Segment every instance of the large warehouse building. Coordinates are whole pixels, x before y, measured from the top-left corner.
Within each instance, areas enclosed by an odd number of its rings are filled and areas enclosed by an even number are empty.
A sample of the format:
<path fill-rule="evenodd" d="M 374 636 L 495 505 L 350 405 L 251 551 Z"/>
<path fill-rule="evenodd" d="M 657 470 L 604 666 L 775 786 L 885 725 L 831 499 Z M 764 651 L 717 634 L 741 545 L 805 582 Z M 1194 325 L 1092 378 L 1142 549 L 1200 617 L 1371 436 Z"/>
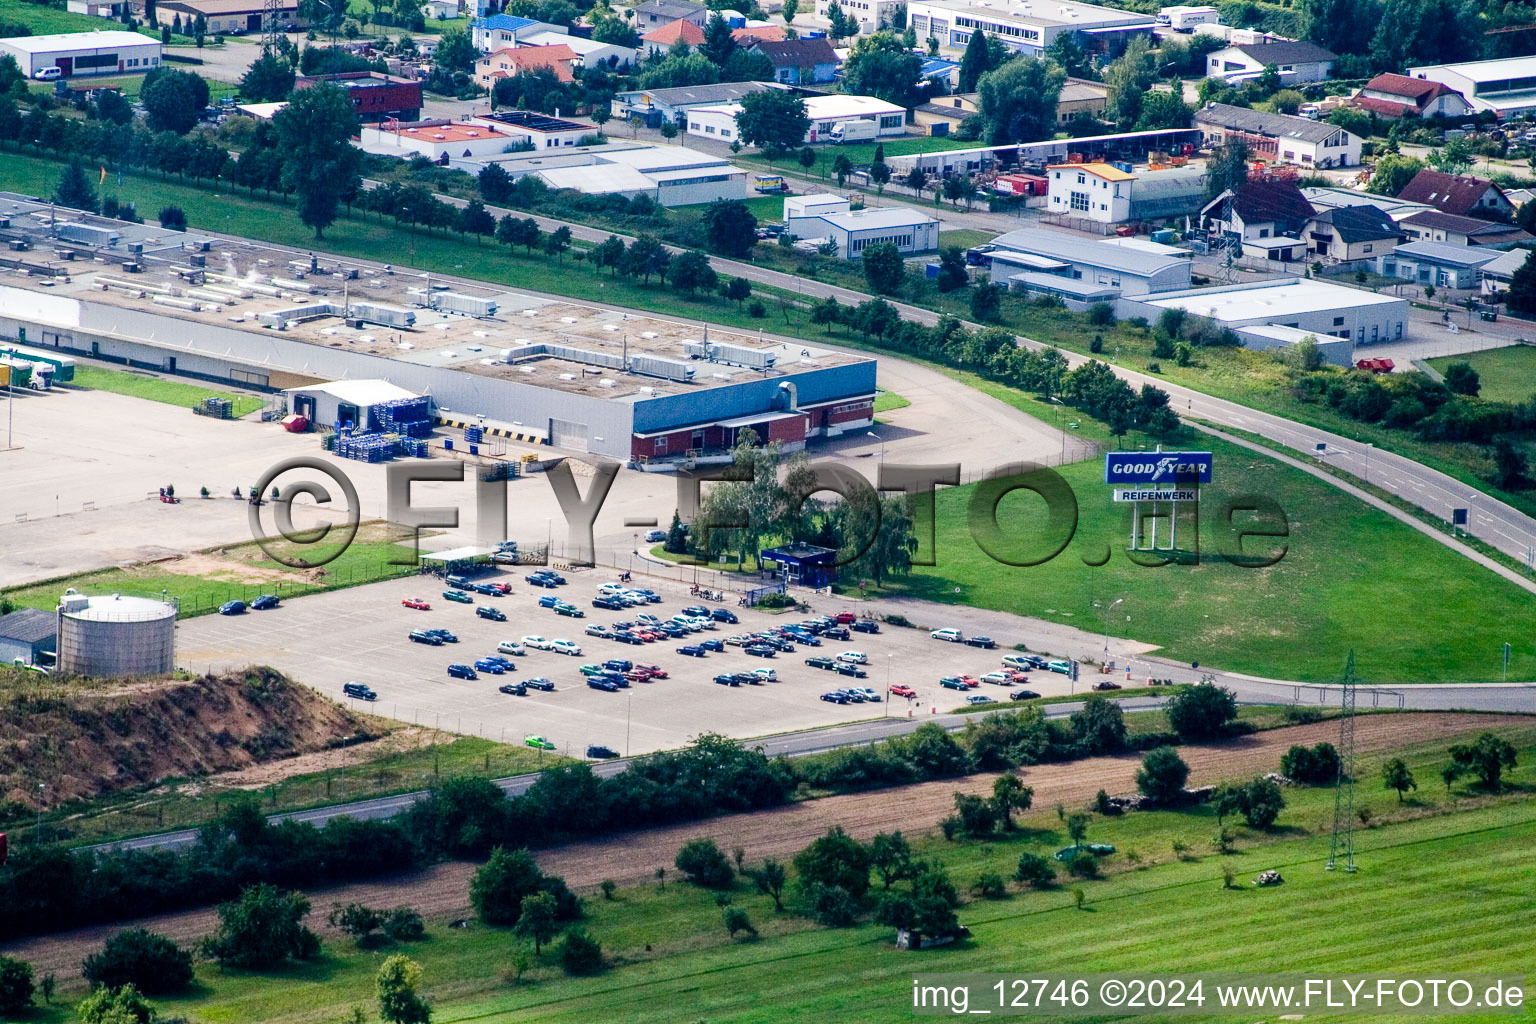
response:
<path fill-rule="evenodd" d="M 145 72 L 161 64 L 161 44 L 159 40 L 133 32 L 104 30 L 100 31 L 6 38 L 0 40 L 0 53 L 13 56 L 26 77 L 35 78 L 46 69 L 58 67 L 60 77 Z"/>
<path fill-rule="evenodd" d="M 1322 339 L 1326 336 L 1352 339 L 1357 345 L 1401 339 L 1409 313 L 1408 300 L 1310 279 L 1287 278 L 1279 280 L 1150 295 L 1138 300 L 1122 299 L 1117 305 L 1117 314 L 1124 318 L 1139 316 L 1155 321 L 1166 308 L 1179 308 L 1233 330 L 1253 326 L 1278 326 L 1304 330 Z"/>
<path fill-rule="evenodd" d="M 748 427 L 791 448 L 872 424 L 876 374 L 875 360 L 796 341 L 782 342 L 457 280 L 446 281 L 360 261 L 334 261 L 241 239 L 172 237 L 135 225 L 118 225 L 122 240 L 95 248 L 76 244 L 74 261 L 55 260 L 61 226 L 117 223 L 60 210 L 51 229 L 48 205 L 0 194 L 0 215 L 11 219 L 0 240 L 28 236 L 33 252 L 15 254 L 26 272 L 0 285 L 0 337 L 145 367 L 276 391 L 330 381 L 383 381 L 416 395 L 430 396 L 441 422 L 479 425 L 489 434 L 644 463 L 724 450 Z"/>

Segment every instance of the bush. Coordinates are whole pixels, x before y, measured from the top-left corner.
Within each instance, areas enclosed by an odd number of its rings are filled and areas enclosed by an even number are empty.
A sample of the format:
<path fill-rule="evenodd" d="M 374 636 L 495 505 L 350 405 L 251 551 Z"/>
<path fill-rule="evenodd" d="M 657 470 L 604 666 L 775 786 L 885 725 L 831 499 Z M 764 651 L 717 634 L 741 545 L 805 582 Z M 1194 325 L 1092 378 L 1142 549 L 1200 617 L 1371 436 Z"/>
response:
<path fill-rule="evenodd" d="M 1089 346 L 1091 354 L 1102 354 L 1104 346 L 1102 336 L 1096 334 L 1091 341 Z"/>
<path fill-rule="evenodd" d="M 1087 319 L 1090 324 L 1097 327 L 1112 326 L 1115 322 L 1115 316 L 1113 307 L 1109 302 L 1093 302 L 1087 309 Z"/>
<path fill-rule="evenodd" d="M 218 932 L 203 943 L 203 954 L 227 967 L 257 969 L 270 968 L 288 959 L 307 960 L 319 953 L 319 938 L 301 923 L 310 911 L 310 903 L 303 893 L 296 891 L 284 892 L 264 882 L 243 890 L 238 899 L 221 905 L 216 909 L 221 923 Z"/>
<path fill-rule="evenodd" d="M 816 883 L 810 887 L 808 894 L 813 917 L 820 924 L 830 927 L 851 927 L 855 922 L 857 903 L 855 897 L 846 889 L 839 885 L 827 885 Z"/>
<path fill-rule="evenodd" d="M 752 937 L 756 937 L 757 931 L 751 923 L 748 915 L 744 910 L 734 907 L 725 907 L 723 913 L 723 921 L 730 937 L 734 938 L 737 932 L 744 932 Z"/>
<path fill-rule="evenodd" d="M 159 211 L 157 218 L 160 222 L 162 227 L 167 230 L 182 231 L 187 231 L 187 220 L 185 212 L 177 206 L 167 206 Z"/>
<path fill-rule="evenodd" d="M 1096 857 L 1092 854 L 1081 850 L 1068 861 L 1068 870 L 1073 876 L 1088 879 L 1094 879 L 1100 877 L 1100 873 Z"/>
<path fill-rule="evenodd" d="M 772 610 L 790 607 L 795 604 L 795 600 L 786 593 L 780 592 L 771 592 L 760 597 L 756 602 L 756 607 Z"/>
<path fill-rule="evenodd" d="M 408 907 L 398 907 L 384 915 L 381 927 L 386 936 L 397 942 L 416 941 L 424 938 L 426 933 L 423 920 L 420 914 Z"/>
<path fill-rule="evenodd" d="M 1307 785 L 1326 785 L 1335 783 L 1338 779 L 1340 768 L 1340 755 L 1330 743 L 1322 742 L 1311 748 L 1294 744 L 1282 757 L 1280 764 L 1281 773 L 1294 781 Z"/>
<path fill-rule="evenodd" d="M 1044 889 L 1054 885 L 1056 878 L 1055 866 L 1046 857 L 1030 852 L 1020 854 L 1013 880 L 1036 889 Z"/>
<path fill-rule="evenodd" d="M 0 1012 L 9 1015 L 22 1014 L 31 1003 L 34 989 L 32 966 L 25 961 L 7 956 L 0 956 Z"/>
<path fill-rule="evenodd" d="M 1149 798 L 1160 804 L 1171 805 L 1181 798 L 1189 772 L 1188 766 L 1171 747 L 1160 747 L 1145 754 L 1136 776 L 1137 788 Z"/>
<path fill-rule="evenodd" d="M 486 923 L 496 925 L 514 925 L 520 915 L 522 899 L 537 891 L 542 873 L 527 850 L 508 851 L 499 847 L 493 851 L 489 860 L 473 876 L 470 889 L 471 901 L 479 917 Z"/>
<path fill-rule="evenodd" d="M 1286 805 L 1279 785 L 1268 779 L 1256 778 L 1238 792 L 1239 809 L 1248 825 L 1258 829 L 1268 829 L 1276 820 L 1280 811 Z"/>
<path fill-rule="evenodd" d="M 575 929 L 567 933 L 561 945 L 559 957 L 563 969 L 569 976 L 589 976 L 599 973 L 604 968 L 604 960 L 600 944 L 581 930 Z"/>
<path fill-rule="evenodd" d="M 85 958 L 81 974 L 94 985 L 114 989 L 130 983 L 145 994 L 156 995 L 178 991 L 190 983 L 193 976 L 192 956 L 167 937 L 140 928 L 133 928 L 118 932 L 109 938 L 101 951 Z"/>
<path fill-rule="evenodd" d="M 1007 895 L 1006 885 L 1001 875 L 993 872 L 987 872 L 979 876 L 971 888 L 972 892 L 984 898 L 994 899 L 1003 898 Z"/>
<path fill-rule="evenodd" d="M 76 1011 L 83 1024 L 154 1024 L 156 1013 L 153 1007 L 133 985 L 127 985 L 118 989 L 98 988 L 79 1004 Z"/>
<path fill-rule="evenodd" d="M 762 302 L 758 300 L 754 300 L 748 305 L 747 310 L 750 317 L 758 319 L 766 318 L 767 314 L 766 308 Z"/>
<path fill-rule="evenodd" d="M 1226 735 L 1228 726 L 1237 716 L 1235 696 L 1232 691 L 1209 682 L 1184 688 L 1173 694 L 1168 700 L 1165 710 L 1171 727 L 1184 742 L 1195 742 L 1219 738 Z"/>
<path fill-rule="evenodd" d="M 734 880 L 734 872 L 726 856 L 718 847 L 712 838 L 698 838 L 686 842 L 675 857 L 674 865 L 696 884 L 708 888 L 719 889 L 729 887 Z"/>

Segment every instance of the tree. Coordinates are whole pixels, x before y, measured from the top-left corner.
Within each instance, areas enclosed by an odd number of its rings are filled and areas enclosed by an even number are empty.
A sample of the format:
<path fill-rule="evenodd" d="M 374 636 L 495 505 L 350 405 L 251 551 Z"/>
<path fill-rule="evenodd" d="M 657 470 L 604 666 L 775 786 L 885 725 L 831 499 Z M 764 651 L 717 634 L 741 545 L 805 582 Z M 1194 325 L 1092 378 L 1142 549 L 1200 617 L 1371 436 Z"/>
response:
<path fill-rule="evenodd" d="M 732 277 L 724 289 L 724 297 L 731 301 L 736 301 L 739 305 L 752 295 L 751 282 L 744 277 Z"/>
<path fill-rule="evenodd" d="M 376 991 L 381 1018 L 388 1024 L 429 1024 L 431 1015 L 430 1007 L 416 990 L 421 974 L 420 966 L 402 953 L 386 958 L 376 974 Z"/>
<path fill-rule="evenodd" d="M 1056 877 L 1055 867 L 1045 857 L 1029 852 L 1025 852 L 1020 855 L 1014 877 L 1016 882 L 1038 889 L 1047 888 L 1054 884 Z"/>
<path fill-rule="evenodd" d="M 1280 767 L 1281 773 L 1294 781 L 1308 785 L 1330 785 L 1340 780 L 1341 758 L 1336 748 L 1331 744 L 1322 742 L 1310 748 L 1303 745 L 1293 745 L 1282 757 Z"/>
<path fill-rule="evenodd" d="M 1012 830 L 1013 826 L 1012 815 L 1013 811 L 1026 811 L 1032 806 L 1033 789 L 1023 783 L 1017 775 L 1009 771 L 994 780 L 992 803 L 1002 821 L 1005 830 Z"/>
<path fill-rule="evenodd" d="M 1199 742 L 1219 738 L 1224 735 L 1237 714 L 1235 695 L 1231 690 L 1217 686 L 1208 679 L 1198 684 L 1180 689 L 1168 699 L 1165 709 L 1171 727 L 1183 742 Z"/>
<path fill-rule="evenodd" d="M 715 83 L 719 81 L 721 69 L 701 54 L 691 53 L 684 55 L 670 55 L 657 64 L 641 72 L 637 80 L 637 86 L 646 89 L 673 88 Z"/>
<path fill-rule="evenodd" d="M 718 276 L 703 253 L 696 251 L 687 251 L 671 259 L 669 273 L 673 290 L 692 296 L 700 289 L 707 293 L 716 289 L 718 281 Z"/>
<path fill-rule="evenodd" d="M 629 277 L 641 276 L 647 285 L 651 275 L 656 274 L 664 280 L 667 274 L 671 260 L 670 254 L 654 235 L 641 234 L 630 244 L 620 265 L 620 272 Z"/>
<path fill-rule="evenodd" d="M 696 838 L 685 843 L 676 855 L 674 863 L 692 882 L 706 888 L 721 889 L 729 887 L 734 880 L 734 872 L 726 856 L 711 838 Z"/>
<path fill-rule="evenodd" d="M 116 89 L 101 89 L 97 96 L 96 103 L 97 116 L 103 121 L 118 125 L 127 125 L 133 120 L 134 112 L 132 104 Z M 4 90 L 0 88 L 0 95 L 4 95 Z"/>
<path fill-rule="evenodd" d="M 1490 732 L 1484 732 L 1474 743 L 1454 745 L 1450 749 L 1451 762 L 1450 767 L 1454 769 L 1457 777 L 1468 774 L 1476 775 L 1487 789 L 1497 792 L 1501 789 L 1502 773 L 1517 766 L 1516 750 L 1513 745 Z"/>
<path fill-rule="evenodd" d="M 97 209 L 97 194 L 95 188 L 86 176 L 79 162 L 73 160 L 62 170 L 54 196 L 54 201 L 62 206 L 94 213 Z"/>
<path fill-rule="evenodd" d="M 471 882 L 470 893 L 472 904 L 480 918 L 488 924 L 501 925 L 515 924 L 521 912 L 523 900 L 538 891 L 542 873 L 528 852 L 521 849 L 509 852 L 500 846 L 493 850 L 487 863 L 477 870 Z"/>
<path fill-rule="evenodd" d="M 1192 119 L 1192 112 L 1179 96 L 1171 92 L 1148 91 L 1143 98 L 1140 111 L 1134 124 L 1135 130 L 1144 131 L 1183 128 L 1189 127 Z"/>
<path fill-rule="evenodd" d="M 1417 157 L 1389 154 L 1378 160 L 1366 188 L 1372 193 L 1393 196 L 1399 195 L 1417 173 L 1426 167 L 1425 162 Z"/>
<path fill-rule="evenodd" d="M 1240 790 L 1239 810 L 1249 826 L 1258 829 L 1267 829 L 1274 823 L 1285 804 L 1283 794 L 1278 784 L 1270 779 L 1261 777 L 1253 780 Z"/>
<path fill-rule="evenodd" d="M 509 244 L 513 246 L 520 245 L 524 247 L 527 254 L 531 255 L 533 249 L 539 246 L 542 238 L 542 233 L 539 228 L 537 221 L 530 217 L 514 220 L 509 230 L 510 240 Z"/>
<path fill-rule="evenodd" d="M 1122 710 L 1118 704 L 1099 696 L 1091 696 L 1085 700 L 1082 707 L 1071 715 L 1070 720 L 1074 740 L 1085 755 L 1092 756 L 1116 753 L 1125 747 L 1126 734 Z"/>
<path fill-rule="evenodd" d="M 992 282 L 984 282 L 971 291 L 970 308 L 972 319 L 982 323 L 995 322 L 1000 319 L 1002 288 Z"/>
<path fill-rule="evenodd" d="M 9 1015 L 19 1015 L 25 1012 L 32 1002 L 34 987 L 32 966 L 24 961 L 10 956 L 0 956 L 0 1012 Z"/>
<path fill-rule="evenodd" d="M 560 960 L 563 968 L 568 975 L 577 976 L 589 976 L 600 972 L 604 965 L 601 945 L 577 928 L 566 934 L 560 950 Z"/>
<path fill-rule="evenodd" d="M 855 899 L 862 897 L 869 885 L 870 854 L 868 850 L 850 836 L 839 826 L 834 826 L 796 855 L 794 861 L 800 885 L 808 890 L 815 885 L 834 886 L 842 889 Z"/>
<path fill-rule="evenodd" d="M 839 188 L 844 187 L 847 177 L 852 173 L 853 165 L 849 157 L 845 154 L 839 153 L 834 159 L 832 166 L 832 173 L 837 179 Z"/>
<path fill-rule="evenodd" d="M 458 220 L 461 233 L 471 233 L 475 235 L 478 244 L 483 236 L 495 234 L 496 221 L 479 199 L 471 199 L 460 211 Z"/>
<path fill-rule="evenodd" d="M 158 1017 L 153 1007 L 133 985 L 126 985 L 117 989 L 102 987 L 96 989 L 76 1007 L 76 1012 L 83 1024 L 154 1024 Z"/>
<path fill-rule="evenodd" d="M 1242 138 L 1229 137 L 1222 145 L 1216 147 L 1206 163 L 1207 179 L 1205 190 L 1205 198 L 1210 201 L 1230 189 L 1235 189 L 1248 179 L 1249 148 Z"/>
<path fill-rule="evenodd" d="M 1409 790 L 1416 790 L 1417 786 L 1413 775 L 1403 758 L 1392 758 L 1383 765 L 1382 774 L 1385 788 L 1396 790 L 1400 803 L 1404 801 L 1404 793 Z"/>
<path fill-rule="evenodd" d="M 963 249 L 956 247 L 950 247 L 941 251 L 937 285 L 940 292 L 948 293 L 967 286 L 970 282 L 970 276 Z"/>
<path fill-rule="evenodd" d="M 1506 296 L 1506 303 L 1511 312 L 1536 312 L 1536 250 L 1532 250 L 1521 265 L 1513 272 Z"/>
<path fill-rule="evenodd" d="M 534 892 L 522 900 L 521 911 L 513 931 L 519 935 L 533 940 L 535 947 L 535 955 L 540 954 L 543 944 L 553 938 L 558 929 L 556 904 L 554 899 L 548 893 Z"/>
<path fill-rule="evenodd" d="M 1070 77 L 1086 77 L 1090 71 L 1088 58 L 1077 41 L 1075 32 L 1063 32 L 1058 34 L 1044 53 L 1044 57 L 1058 65 Z M 1162 45 L 1167 48 L 1169 40 L 1165 37 Z M 1199 70 L 1203 71 L 1203 65 Z"/>
<path fill-rule="evenodd" d="M 978 29 L 972 33 L 963 55 L 958 74 L 958 91 L 962 93 L 971 93 L 977 91 L 977 85 L 982 76 L 993 69 L 992 56 L 985 32 Z"/>
<path fill-rule="evenodd" d="M 993 805 L 988 801 L 978 796 L 956 792 L 954 799 L 956 813 L 955 817 L 961 830 L 974 837 L 990 835 L 995 831 L 999 816 Z"/>
<path fill-rule="evenodd" d="M 880 877 L 884 889 L 889 890 L 895 882 L 910 877 L 915 869 L 910 845 L 899 830 L 892 833 L 878 833 L 869 844 L 871 865 Z"/>
<path fill-rule="evenodd" d="M 858 29 L 856 21 L 846 16 L 837 0 L 832 0 L 827 9 L 826 16 L 829 22 L 828 35 L 835 41 L 847 38 L 857 33 Z"/>
<path fill-rule="evenodd" d="M 899 292 L 905 277 L 905 263 L 895 244 L 886 241 L 864 247 L 862 262 L 865 277 L 871 288 L 878 293 L 894 294 Z"/>
<path fill-rule="evenodd" d="M 705 230 L 708 246 L 712 251 L 734 258 L 742 258 L 749 254 L 756 243 L 757 220 L 745 203 L 739 200 L 722 200 L 711 202 L 705 209 L 701 218 Z"/>
<path fill-rule="evenodd" d="M 1507 490 L 1515 490 L 1523 488 L 1528 483 L 1528 464 L 1525 454 L 1506 436 L 1500 436 L 1494 441 L 1493 451 L 1495 466 L 1493 481 L 1501 488 Z"/>
<path fill-rule="evenodd" d="M 705 28 L 705 37 L 699 51 L 716 66 L 724 68 L 737 49 L 738 45 L 731 28 L 719 11 L 714 11 L 709 15 Z"/>
<path fill-rule="evenodd" d="M 1137 788 L 1155 803 L 1169 805 L 1176 803 L 1182 796 L 1189 772 L 1188 766 L 1172 747 L 1159 747 L 1145 753 L 1141 766 L 1136 775 Z"/>
<path fill-rule="evenodd" d="M 192 32 L 194 38 L 195 46 L 200 49 L 204 46 L 205 40 L 207 33 L 207 24 L 205 15 L 200 12 L 196 16 L 193 23 Z"/>
<path fill-rule="evenodd" d="M 817 163 L 818 159 L 816 151 L 812 148 L 808 146 L 801 149 L 796 160 L 808 174 Z"/>
<path fill-rule="evenodd" d="M 1463 137 L 1454 137 L 1446 140 L 1441 148 L 1431 151 L 1428 158 L 1429 165 L 1436 170 L 1455 175 L 1463 173 L 1473 165 L 1476 156 L 1469 142 Z"/>
<path fill-rule="evenodd" d="M 589 261 L 599 268 L 605 267 L 610 268 L 611 272 L 616 272 L 624 256 L 625 248 L 623 241 L 615 235 L 611 235 L 605 240 L 592 248 L 588 256 Z"/>
<path fill-rule="evenodd" d="M 728 906 L 723 909 L 723 922 L 730 938 L 734 939 L 737 932 L 745 932 L 752 937 L 756 937 L 757 931 L 750 922 L 750 918 L 744 910 L 734 907 Z"/>
<path fill-rule="evenodd" d="M 451 72 L 472 73 L 479 55 L 468 34 L 461 29 L 454 28 L 443 31 L 433 55 L 433 59 L 436 65 Z"/>
<path fill-rule="evenodd" d="M 810 123 L 803 100 L 787 90 L 769 89 L 747 94 L 738 101 L 742 109 L 736 119 L 739 138 L 746 144 L 756 146 L 763 151 L 773 146 L 782 151 L 802 146 L 810 127 Z"/>
<path fill-rule="evenodd" d="M 139 928 L 121 930 L 109 938 L 100 952 L 86 956 L 81 974 L 93 985 L 113 989 L 132 983 L 139 991 L 152 995 L 174 992 L 186 987 L 193 978 L 192 954 L 164 936 Z"/>
<path fill-rule="evenodd" d="M 546 254 L 555 256 L 563 261 L 563 255 L 572 245 L 572 232 L 570 227 L 563 225 L 548 234 L 545 240 L 544 247 Z"/>
<path fill-rule="evenodd" d="M 1080 848 L 1085 838 L 1089 819 L 1088 815 L 1081 813 L 1074 813 L 1068 815 L 1064 823 L 1070 837 L 1073 841 L 1075 847 Z"/>
<path fill-rule="evenodd" d="M 187 220 L 185 212 L 178 206 L 167 206 L 158 211 L 157 218 L 162 228 L 167 230 L 182 231 L 187 231 Z"/>
<path fill-rule="evenodd" d="M 236 900 L 220 904 L 217 908 L 220 925 L 215 935 L 203 943 L 203 954 L 225 966 L 258 969 L 272 967 L 290 958 L 301 960 L 314 956 L 319 950 L 319 940 L 302 922 L 311 909 L 308 899 L 299 891 L 284 892 L 269 884 L 263 883 L 245 888 Z"/>
<path fill-rule="evenodd" d="M 350 137 L 357 129 L 357 118 L 348 92 L 329 82 L 301 90 L 273 118 L 284 159 L 282 175 L 283 187 L 297 193 L 301 221 L 314 230 L 316 239 L 323 237 L 323 229 L 335 221 L 342 197 L 356 188 L 362 153 L 350 144 Z"/>
<path fill-rule="evenodd" d="M 1128 44 L 1120 57 L 1105 66 L 1102 77 L 1108 91 L 1105 116 L 1116 121 L 1123 130 L 1136 124 L 1141 114 L 1143 101 L 1154 78 L 1152 61 L 1147 40 L 1137 37 Z"/>
<path fill-rule="evenodd" d="M 1464 360 L 1448 365 L 1444 374 L 1444 384 L 1454 394 L 1476 397 L 1480 391 L 1480 378 L 1476 370 Z"/>
<path fill-rule="evenodd" d="M 1035 141 L 1052 137 L 1055 131 L 1057 102 L 1066 77 L 1061 68 L 1048 61 L 1027 57 L 1013 59 L 982 76 L 978 83 L 979 107 L 988 124 L 988 142 L 992 145 Z"/>
<path fill-rule="evenodd" d="M 751 872 L 750 876 L 758 891 L 774 900 L 775 911 L 783 911 L 782 895 L 787 882 L 787 873 L 783 865 L 775 859 L 767 858 L 761 868 Z"/>
<path fill-rule="evenodd" d="M 196 125 L 203 110 L 209 105 L 210 91 L 207 82 L 198 75 L 161 66 L 150 71 L 141 84 L 139 100 L 145 109 L 147 125 L 155 132 L 170 131 L 183 136 Z"/>
<path fill-rule="evenodd" d="M 844 88 L 852 94 L 871 95 L 890 103 L 909 108 L 926 101 L 928 89 L 922 75 L 923 59 L 909 49 L 900 35 L 887 31 L 879 31 L 858 39 L 842 67 Z"/>
<path fill-rule="evenodd" d="M 883 161 L 883 145 L 877 148 L 875 160 L 869 167 L 867 173 L 870 181 L 877 185 L 877 195 L 883 195 L 884 188 L 890 181 L 892 174 L 890 167 Z"/>

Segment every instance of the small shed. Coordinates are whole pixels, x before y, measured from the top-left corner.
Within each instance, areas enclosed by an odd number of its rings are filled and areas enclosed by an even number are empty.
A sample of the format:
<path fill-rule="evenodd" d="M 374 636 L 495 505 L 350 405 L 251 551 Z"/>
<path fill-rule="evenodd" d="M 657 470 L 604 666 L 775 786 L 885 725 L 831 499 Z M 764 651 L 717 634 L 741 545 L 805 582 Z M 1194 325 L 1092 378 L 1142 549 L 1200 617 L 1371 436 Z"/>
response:
<path fill-rule="evenodd" d="M 489 548 L 469 547 L 460 547 L 433 553 L 421 553 L 420 562 L 430 571 L 445 575 L 473 574 L 489 567 L 494 550 Z"/>
<path fill-rule="evenodd" d="M 759 553 L 759 565 L 766 569 L 776 566 L 786 583 L 809 587 L 814 589 L 830 585 L 836 578 L 837 572 L 835 562 L 837 554 L 836 550 L 800 542 L 762 550 Z"/>
<path fill-rule="evenodd" d="M 57 616 L 54 612 L 32 608 L 22 608 L 0 617 L 0 657 L 7 666 L 19 660 L 26 664 L 37 664 L 40 655 L 51 655 L 57 650 Z"/>
<path fill-rule="evenodd" d="M 388 429 L 394 416 L 384 411 L 399 403 L 429 403 L 427 399 L 385 380 L 368 379 L 335 381 L 286 389 L 290 408 L 295 414 L 307 417 L 310 422 L 339 428 L 347 427 L 362 432 Z"/>

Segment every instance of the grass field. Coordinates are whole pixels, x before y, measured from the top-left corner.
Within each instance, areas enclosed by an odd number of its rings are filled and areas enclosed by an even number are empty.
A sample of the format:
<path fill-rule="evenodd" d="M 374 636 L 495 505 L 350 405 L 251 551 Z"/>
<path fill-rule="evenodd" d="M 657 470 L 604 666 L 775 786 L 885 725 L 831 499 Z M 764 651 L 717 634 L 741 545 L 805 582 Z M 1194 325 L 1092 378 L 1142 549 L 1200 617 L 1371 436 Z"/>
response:
<path fill-rule="evenodd" d="M 892 392 L 880 392 L 876 397 L 873 408 L 874 414 L 893 411 L 910 406 L 910 401 Z"/>
<path fill-rule="evenodd" d="M 165 379 L 149 375 L 93 366 L 77 366 L 74 385 L 91 390 L 100 390 L 192 409 L 207 398 L 230 398 L 233 405 L 233 416 L 237 419 L 261 408 L 264 402 L 259 398 L 203 387 L 178 380 Z"/>
<path fill-rule="evenodd" d="M 121 23 L 112 24 L 101 18 L 68 12 L 63 6 L 53 7 L 21 0 L 0 0 L 0 20 L 23 24 L 30 28 L 33 35 L 100 30 L 106 28 L 126 29 Z"/>
<path fill-rule="evenodd" d="M 1523 766 L 1506 777 L 1513 789 L 1503 797 L 1476 796 L 1458 787 L 1454 799 L 1433 781 L 1445 749 L 1424 747 L 1400 751 L 1423 785 L 1404 804 L 1379 784 L 1381 755 L 1360 759 L 1357 804 L 1370 809 L 1370 825 L 1356 830 L 1358 874 L 1324 872 L 1333 800 L 1332 789 L 1290 788 L 1278 826 L 1266 834 L 1234 826 L 1235 852 L 1214 853 L 1215 817 L 1209 808 L 1091 818 L 1087 838 L 1119 850 L 1102 861 L 1106 878 L 967 903 L 958 914 L 973 936 L 953 947 L 917 954 L 893 950 L 890 929 L 871 925 L 832 930 L 815 927 L 798 915 L 775 913 L 769 900 L 738 882 L 730 896 L 760 931 L 756 940 L 728 940 L 712 893 L 681 883 L 621 889 L 611 902 L 589 893 L 583 925 L 605 948 L 612 966 L 596 979 L 567 979 L 546 951 L 516 983 L 501 975 L 527 943 L 479 924 L 456 930 L 432 920 L 428 940 L 399 947 L 423 966 L 423 989 L 439 1022 L 528 1019 L 581 1022 L 753 1024 L 786 1021 L 908 1021 L 911 972 L 1266 971 L 1428 973 L 1452 970 L 1523 973 L 1536 932 L 1536 901 L 1528 885 L 1530 845 L 1536 841 L 1536 804 L 1530 800 L 1532 731 L 1511 729 Z M 197 968 L 197 984 L 187 996 L 158 1000 L 162 1013 L 196 1023 L 258 1020 L 282 1024 L 344 1019 L 352 1006 L 374 1009 L 372 974 L 393 948 L 363 952 L 339 939 L 318 960 L 273 974 Z M 1022 851 L 1046 854 L 1068 842 L 1051 807 L 1025 814 L 1013 834 L 949 843 L 932 836 L 914 838 L 916 855 L 941 861 L 962 893 L 984 871 L 1009 874 Z M 1286 884 L 1261 890 L 1248 884 L 1259 870 L 1280 869 Z M 38 1010 L 31 1020 L 66 1022 L 67 1009 Z M 1084 890 L 1084 908 L 1074 910 L 1072 888 Z M 1237 887 L 1222 885 L 1227 866 Z"/>
<path fill-rule="evenodd" d="M 1450 365 L 1460 362 L 1469 363 L 1478 374 L 1481 386 L 1480 397 L 1515 403 L 1530 401 L 1536 394 L 1536 346 L 1515 345 L 1456 356 L 1442 357 L 1428 360 L 1429 364 L 1443 374 Z"/>
<path fill-rule="evenodd" d="M 987 243 L 997 236 L 993 232 L 975 229 L 956 229 L 940 232 L 939 243 L 940 250 L 955 247 L 963 250 Z"/>

